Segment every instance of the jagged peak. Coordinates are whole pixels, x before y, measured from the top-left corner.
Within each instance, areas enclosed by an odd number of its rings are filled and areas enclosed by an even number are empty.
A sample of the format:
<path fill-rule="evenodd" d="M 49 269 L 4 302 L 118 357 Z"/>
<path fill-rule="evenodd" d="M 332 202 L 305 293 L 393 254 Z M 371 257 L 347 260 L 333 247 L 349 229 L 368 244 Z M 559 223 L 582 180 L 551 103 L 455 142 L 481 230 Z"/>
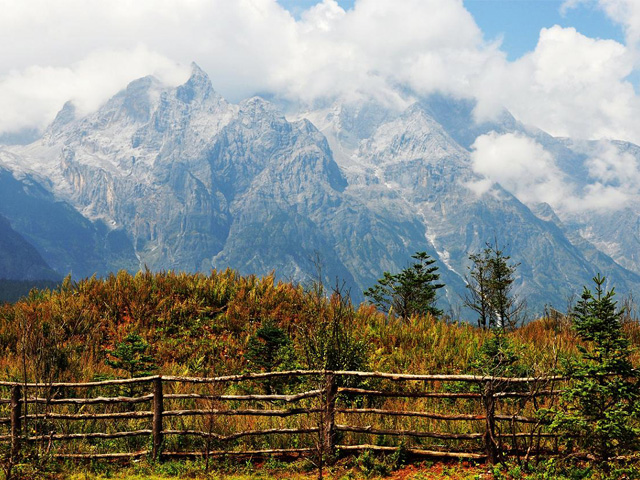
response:
<path fill-rule="evenodd" d="M 76 118 L 76 108 L 75 104 L 71 101 L 66 101 L 62 108 L 57 114 L 53 122 L 52 121 L 52 126 L 57 124 L 62 125 L 68 124 Z"/>
<path fill-rule="evenodd" d="M 136 94 L 142 91 L 146 91 L 154 87 L 161 87 L 161 82 L 157 78 L 151 75 L 147 75 L 149 76 L 142 77 L 132 81 L 128 84 L 125 90 L 127 95 Z"/>
<path fill-rule="evenodd" d="M 67 125 L 73 123 L 77 118 L 77 110 L 75 104 L 71 101 L 66 101 L 62 108 L 57 114 L 53 121 L 47 128 L 44 133 L 43 137 L 50 137 L 63 129 Z"/>
<path fill-rule="evenodd" d="M 421 102 L 415 102 L 408 107 L 398 118 L 400 121 L 411 122 L 415 124 L 415 128 L 428 128 L 429 130 L 434 129 L 445 131 L 444 127 L 432 116 L 430 112 L 426 111 L 420 103 Z"/>
<path fill-rule="evenodd" d="M 459 98 L 449 95 L 437 93 L 421 99 L 420 104 L 425 111 L 446 129 L 462 145 L 468 148 L 479 134 L 493 130 L 498 131 L 508 131 L 526 128 L 519 124 L 509 111 L 504 109 L 491 118 L 479 119 L 476 114 L 477 100 L 472 98 Z"/>
<path fill-rule="evenodd" d="M 191 74 L 188 81 L 192 80 L 196 81 L 201 81 L 210 82 L 209 78 L 205 71 L 196 63 L 192 62 L 190 65 L 191 70 Z"/>
<path fill-rule="evenodd" d="M 177 88 L 176 93 L 177 98 L 185 103 L 190 103 L 196 100 L 203 100 L 212 95 L 217 95 L 213 89 L 209 76 L 194 62 L 191 63 L 191 74 L 188 80 L 182 85 Z"/>
<path fill-rule="evenodd" d="M 257 114 L 269 114 L 274 115 L 280 117 L 284 117 L 283 112 L 274 104 L 263 98 L 259 96 L 255 96 L 244 100 L 239 104 L 241 110 L 254 115 Z"/>

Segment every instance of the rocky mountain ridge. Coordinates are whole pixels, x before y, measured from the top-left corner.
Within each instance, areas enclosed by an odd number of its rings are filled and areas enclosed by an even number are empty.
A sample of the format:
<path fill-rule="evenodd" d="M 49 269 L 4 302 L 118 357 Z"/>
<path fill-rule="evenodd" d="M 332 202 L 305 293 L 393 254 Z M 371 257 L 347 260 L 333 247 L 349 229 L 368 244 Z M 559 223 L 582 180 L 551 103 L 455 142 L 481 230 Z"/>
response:
<path fill-rule="evenodd" d="M 493 123 L 476 124 L 470 103 L 436 96 L 396 109 L 373 102 L 344 103 L 287 117 L 274 105 L 256 96 L 233 106 L 216 93 L 205 73 L 195 65 L 187 83 L 169 89 L 150 76 L 133 82 L 94 113 L 81 118 L 68 103 L 40 139 L 28 145 L 0 147 L 1 214 L 59 274 L 103 275 L 118 268 L 202 271 L 231 267 L 243 273 L 264 274 L 274 270 L 281 279 L 300 281 L 315 277 L 318 257 L 325 282 L 343 281 L 355 299 L 386 270 L 399 271 L 415 251 L 425 250 L 438 261 L 447 290 L 440 304 L 458 306 L 464 293 L 469 254 L 497 239 L 519 265 L 517 289 L 535 311 L 545 304 L 561 305 L 599 270 L 622 292 L 640 288 L 640 272 L 632 249 L 605 249 L 598 240 L 607 234 L 606 228 L 591 226 L 592 237 L 584 233 L 587 225 L 541 205 L 526 205 L 499 184 L 480 194 L 473 186 L 484 179 L 473 168 L 470 151 L 476 137 L 489 132 L 517 132 L 528 135 L 578 165 L 581 157 L 565 141 L 521 125 L 507 113 Z"/>

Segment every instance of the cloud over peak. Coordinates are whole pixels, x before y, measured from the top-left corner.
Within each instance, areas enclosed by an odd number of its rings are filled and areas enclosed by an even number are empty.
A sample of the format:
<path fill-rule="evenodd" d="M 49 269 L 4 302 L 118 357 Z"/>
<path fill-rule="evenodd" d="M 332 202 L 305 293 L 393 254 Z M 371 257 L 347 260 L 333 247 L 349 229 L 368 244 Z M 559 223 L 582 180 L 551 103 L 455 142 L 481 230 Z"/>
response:
<path fill-rule="evenodd" d="M 490 182 L 498 183 L 524 203 L 531 206 L 541 203 L 548 203 L 560 214 L 573 214 L 591 211 L 615 211 L 627 207 L 630 201 L 640 199 L 640 158 L 627 150 L 628 144 L 605 141 L 582 142 L 572 145 L 574 151 L 585 156 L 585 163 L 588 173 L 587 178 L 572 178 L 573 172 L 563 171 L 553 154 L 537 141 L 521 133 L 500 134 L 491 132 L 477 138 L 472 147 L 471 158 L 474 171 L 481 176 L 481 180 L 468 186 L 480 195 L 488 190 Z"/>
<path fill-rule="evenodd" d="M 43 0 L 0 0 L 0 106 L 7 115 L 0 122 L 0 132 L 47 124 L 66 100 L 73 99 L 86 109 L 94 108 L 139 75 L 164 75 L 169 83 L 176 82 L 193 60 L 210 75 L 214 88 L 233 102 L 261 92 L 295 102 L 309 103 L 317 99 L 340 97 L 355 99 L 373 97 L 391 102 L 436 92 L 478 100 L 477 117 L 483 119 L 507 109 L 523 122 L 537 126 L 555 135 L 583 138 L 619 138 L 640 143 L 640 130 L 636 125 L 640 100 L 628 78 L 639 63 L 635 40 L 640 30 L 640 8 L 635 0 L 599 0 L 598 5 L 614 20 L 626 26 L 627 46 L 613 41 L 589 38 L 574 29 L 551 26 L 542 30 L 535 50 L 510 63 L 498 42 L 488 42 L 461 0 L 357 0 L 353 8 L 345 11 L 335 0 L 323 0 L 301 14 L 298 21 L 274 0 L 135 0 L 58 0 L 54 2 Z M 586 1 L 596 4 L 596 0 L 567 0 L 565 9 Z"/>

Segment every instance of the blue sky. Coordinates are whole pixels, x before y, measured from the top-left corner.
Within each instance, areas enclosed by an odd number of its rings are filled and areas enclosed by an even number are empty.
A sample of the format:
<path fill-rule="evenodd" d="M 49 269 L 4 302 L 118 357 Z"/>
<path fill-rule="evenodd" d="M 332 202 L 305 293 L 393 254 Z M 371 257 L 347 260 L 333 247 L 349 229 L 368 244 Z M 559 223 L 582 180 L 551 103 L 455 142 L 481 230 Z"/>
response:
<path fill-rule="evenodd" d="M 579 32 L 591 38 L 610 39 L 622 42 L 624 37 L 624 33 L 621 27 L 615 24 L 594 4 L 582 4 L 561 13 L 562 1 L 554 0 L 465 0 L 464 4 L 488 39 L 502 38 L 502 45 L 510 60 L 514 60 L 535 48 L 541 29 L 559 25 L 563 27 L 573 27 Z"/>
<path fill-rule="evenodd" d="M 562 0 L 464 0 L 464 6 L 473 15 L 474 19 L 483 32 L 487 40 L 501 39 L 503 49 L 507 54 L 509 60 L 514 60 L 534 49 L 538 41 L 540 30 L 557 25 L 564 27 L 573 27 L 579 32 L 591 38 L 610 39 L 623 43 L 624 33 L 621 27 L 610 20 L 595 3 L 583 2 L 561 13 Z M 298 19 L 303 11 L 318 3 L 318 0 L 277 0 Z M 346 10 L 353 8 L 355 0 L 338 0 L 338 4 Z"/>

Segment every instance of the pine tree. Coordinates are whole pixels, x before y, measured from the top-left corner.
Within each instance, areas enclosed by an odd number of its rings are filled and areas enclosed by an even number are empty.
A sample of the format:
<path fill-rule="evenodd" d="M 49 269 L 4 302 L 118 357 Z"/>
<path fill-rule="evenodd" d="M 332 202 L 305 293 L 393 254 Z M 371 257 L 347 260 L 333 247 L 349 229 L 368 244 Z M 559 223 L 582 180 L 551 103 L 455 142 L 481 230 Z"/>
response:
<path fill-rule="evenodd" d="M 483 328 L 499 328 L 503 330 L 513 328 L 522 320 L 522 316 L 526 307 L 526 303 L 518 298 L 512 291 L 516 271 L 519 264 L 509 264 L 510 257 L 505 254 L 496 241 L 494 245 L 487 244 L 486 248 L 479 254 L 472 254 L 468 257 L 472 263 L 470 270 L 470 276 L 467 280 L 467 286 L 468 292 L 464 300 L 465 305 L 478 314 L 478 324 Z"/>
<path fill-rule="evenodd" d="M 271 372 L 290 369 L 295 369 L 297 365 L 293 343 L 290 338 L 284 330 L 276 325 L 273 321 L 267 320 L 249 339 L 245 356 L 252 371 L 260 371 Z M 283 393 L 288 383 L 292 383 L 292 379 L 274 378 L 266 378 L 263 383 L 265 394 L 269 395 L 275 393 Z"/>
<path fill-rule="evenodd" d="M 574 310 L 572 317 L 574 329 L 586 346 L 579 346 L 580 359 L 567 364 L 566 373 L 575 379 L 563 396 L 563 409 L 557 412 L 552 425 L 569 439 L 593 454 L 597 461 L 606 469 L 611 458 L 637 449 L 640 430 L 640 377 L 631 364 L 629 342 L 623 333 L 621 321 L 622 311 L 617 309 L 614 290 L 604 291 L 605 278 L 599 275 L 592 280 L 596 283 L 595 295 L 585 287 L 580 300 Z"/>
<path fill-rule="evenodd" d="M 284 362 L 286 351 L 292 348 L 292 342 L 285 331 L 270 321 L 266 321 L 249 339 L 246 352 L 245 357 L 253 368 L 253 370 L 269 372 L 274 371 Z"/>
<path fill-rule="evenodd" d="M 442 315 L 442 311 L 435 306 L 437 298 L 437 290 L 445 286 L 439 282 L 438 266 L 434 265 L 435 261 L 425 252 L 418 252 L 411 257 L 417 261 L 395 275 L 385 271 L 383 277 L 378 280 L 378 284 L 366 290 L 363 294 L 370 298 L 373 304 L 382 310 L 387 311 L 393 310 L 395 314 L 404 319 L 408 319 L 413 315 L 424 315 L 429 314 L 437 316 Z"/>
<path fill-rule="evenodd" d="M 117 344 L 113 350 L 106 350 L 110 358 L 105 359 L 105 364 L 115 369 L 125 370 L 131 378 L 151 375 L 157 366 L 152 355 L 148 353 L 150 346 L 141 336 L 135 333 L 130 333 L 122 341 Z"/>
<path fill-rule="evenodd" d="M 470 254 L 469 258 L 472 262 L 472 267 L 469 267 L 470 273 L 470 278 L 467 278 L 467 293 L 464 299 L 464 304 L 475 312 L 478 316 L 478 326 L 485 329 L 491 327 L 495 322 L 495 315 L 491 307 L 489 291 L 491 273 L 488 260 L 489 256 L 489 249 L 487 248 L 480 254 Z"/>

